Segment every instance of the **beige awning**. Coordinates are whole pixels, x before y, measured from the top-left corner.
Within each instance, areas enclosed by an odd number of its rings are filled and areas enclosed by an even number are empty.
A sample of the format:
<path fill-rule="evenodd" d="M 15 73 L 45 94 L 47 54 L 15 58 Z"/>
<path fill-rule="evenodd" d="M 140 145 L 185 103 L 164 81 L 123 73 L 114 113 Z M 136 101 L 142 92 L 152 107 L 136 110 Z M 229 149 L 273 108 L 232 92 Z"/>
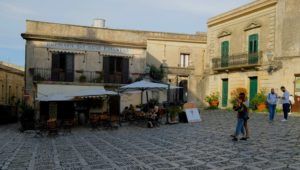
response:
<path fill-rule="evenodd" d="M 63 49 L 49 49 L 50 52 L 54 52 L 65 53 L 70 53 L 79 54 L 83 54 L 86 52 L 84 51 L 73 50 Z"/>
<path fill-rule="evenodd" d="M 120 52 L 115 51 L 117 52 L 107 51 L 103 51 L 99 53 L 104 56 L 109 56 L 124 57 L 133 57 L 133 55 L 132 54 L 128 54 Z"/>

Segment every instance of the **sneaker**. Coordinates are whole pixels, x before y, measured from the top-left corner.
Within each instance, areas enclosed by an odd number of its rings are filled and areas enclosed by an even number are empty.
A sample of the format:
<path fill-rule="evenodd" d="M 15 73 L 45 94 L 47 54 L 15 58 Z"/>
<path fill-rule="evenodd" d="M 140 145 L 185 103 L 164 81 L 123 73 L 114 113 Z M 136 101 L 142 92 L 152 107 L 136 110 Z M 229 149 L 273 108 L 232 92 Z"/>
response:
<path fill-rule="evenodd" d="M 287 119 L 283 119 L 280 121 L 284 122 L 288 120 Z"/>
<path fill-rule="evenodd" d="M 245 137 L 241 137 L 243 138 L 240 138 L 240 140 L 247 140 L 249 138 Z"/>
<path fill-rule="evenodd" d="M 234 141 L 238 141 L 238 138 L 235 137 L 231 140 Z"/>

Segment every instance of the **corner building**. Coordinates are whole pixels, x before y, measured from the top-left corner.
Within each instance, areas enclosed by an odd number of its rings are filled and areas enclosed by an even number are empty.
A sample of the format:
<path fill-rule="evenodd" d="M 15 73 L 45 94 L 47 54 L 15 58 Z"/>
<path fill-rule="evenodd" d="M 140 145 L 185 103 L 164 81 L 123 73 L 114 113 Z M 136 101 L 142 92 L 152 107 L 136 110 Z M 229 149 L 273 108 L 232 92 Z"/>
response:
<path fill-rule="evenodd" d="M 273 87 L 280 95 L 280 86 L 285 86 L 291 94 L 295 96 L 296 103 L 293 111 L 300 111 L 300 45 L 300 23 L 297 21 L 300 16 L 299 9 L 299 1 L 295 0 L 257 0 L 253 2 L 222 14 L 216 16 L 208 20 L 207 45 L 207 51 L 204 63 L 205 85 L 205 96 L 213 92 L 220 92 L 221 96 L 220 103 L 223 108 L 229 107 L 230 92 L 239 87 L 243 87 L 248 90 L 250 101 L 260 90 L 265 89 L 268 91 Z"/>

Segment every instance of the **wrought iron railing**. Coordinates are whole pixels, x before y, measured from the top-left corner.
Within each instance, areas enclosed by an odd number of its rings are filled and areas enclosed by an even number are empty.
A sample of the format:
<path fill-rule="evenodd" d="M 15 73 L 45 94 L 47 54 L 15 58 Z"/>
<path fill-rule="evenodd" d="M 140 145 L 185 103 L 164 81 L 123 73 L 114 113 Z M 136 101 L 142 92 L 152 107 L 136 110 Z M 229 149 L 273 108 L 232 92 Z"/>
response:
<path fill-rule="evenodd" d="M 98 83 L 103 83 L 102 73 L 100 72 L 95 71 L 69 70 L 54 69 L 46 68 L 31 68 L 29 71 L 33 78 L 33 81 L 47 81 L 66 82 L 79 82 Z"/>
<path fill-rule="evenodd" d="M 184 75 L 190 75 L 194 69 L 193 67 L 168 67 L 164 66 L 163 68 L 166 73 L 169 74 Z"/>
<path fill-rule="evenodd" d="M 261 64 L 262 53 L 261 51 L 257 53 L 250 53 L 252 54 L 247 53 L 232 55 L 227 57 L 223 57 L 215 58 L 212 59 L 212 65 L 213 69 L 217 70 L 235 68 L 245 67 L 249 67 L 256 66 Z"/>

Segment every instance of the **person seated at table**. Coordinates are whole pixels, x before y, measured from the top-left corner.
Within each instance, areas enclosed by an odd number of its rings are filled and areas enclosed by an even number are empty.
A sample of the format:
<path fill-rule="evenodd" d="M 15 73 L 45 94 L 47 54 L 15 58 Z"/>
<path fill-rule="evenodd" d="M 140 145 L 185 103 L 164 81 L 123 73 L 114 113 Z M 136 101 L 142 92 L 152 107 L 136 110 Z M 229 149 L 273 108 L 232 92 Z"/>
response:
<path fill-rule="evenodd" d="M 156 108 L 150 109 L 149 112 L 150 116 L 149 114 L 147 126 L 150 128 L 157 127 L 159 125 L 158 122 L 159 117 L 158 116 L 158 107 Z"/>
<path fill-rule="evenodd" d="M 126 106 L 121 113 L 121 115 L 120 115 L 122 119 L 125 119 L 126 117 L 130 112 L 129 107 Z"/>
<path fill-rule="evenodd" d="M 129 109 L 130 112 L 133 113 L 134 113 L 136 109 L 135 108 L 132 104 L 130 104 Z"/>

